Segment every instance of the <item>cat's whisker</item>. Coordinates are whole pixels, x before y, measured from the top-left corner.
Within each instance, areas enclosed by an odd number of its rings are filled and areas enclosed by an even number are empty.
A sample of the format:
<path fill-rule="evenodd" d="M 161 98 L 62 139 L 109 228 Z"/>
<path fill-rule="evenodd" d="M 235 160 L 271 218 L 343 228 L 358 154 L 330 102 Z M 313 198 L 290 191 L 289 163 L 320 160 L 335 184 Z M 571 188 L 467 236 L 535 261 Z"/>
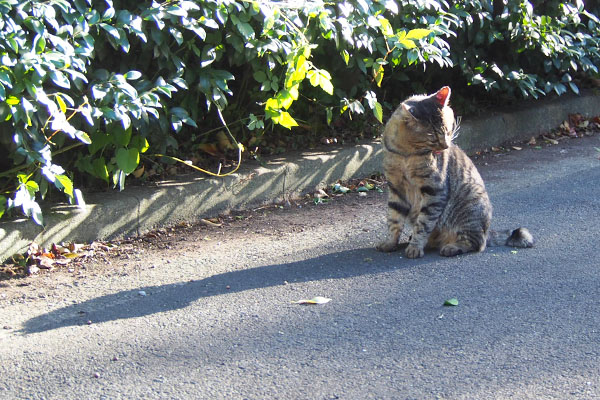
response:
<path fill-rule="evenodd" d="M 452 141 L 457 138 L 460 134 L 460 125 L 462 118 L 461 116 L 457 116 L 454 125 L 451 135 L 451 141 Z"/>

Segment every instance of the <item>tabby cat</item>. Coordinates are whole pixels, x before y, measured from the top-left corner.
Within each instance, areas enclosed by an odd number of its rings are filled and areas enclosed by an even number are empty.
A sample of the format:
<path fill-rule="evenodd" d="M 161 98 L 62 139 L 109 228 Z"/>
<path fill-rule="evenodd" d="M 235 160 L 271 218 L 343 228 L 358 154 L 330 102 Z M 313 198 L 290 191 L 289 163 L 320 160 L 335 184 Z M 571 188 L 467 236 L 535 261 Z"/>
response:
<path fill-rule="evenodd" d="M 384 168 L 389 187 L 388 208 L 389 238 L 377 246 L 378 251 L 389 252 L 399 250 L 398 241 L 407 221 L 412 228 L 412 233 L 405 251 L 407 258 L 423 257 L 425 248 L 439 248 L 441 256 L 453 256 L 472 251 L 483 251 L 487 245 L 504 245 L 516 247 L 532 247 L 533 238 L 527 229 L 521 228 L 501 233 L 490 230 L 492 207 L 482 179 L 473 163 L 463 151 L 452 143 L 459 128 L 452 109 L 448 106 L 451 90 L 447 85 L 432 95 L 416 95 L 405 100 L 387 122 L 383 136 L 384 158 Z"/>

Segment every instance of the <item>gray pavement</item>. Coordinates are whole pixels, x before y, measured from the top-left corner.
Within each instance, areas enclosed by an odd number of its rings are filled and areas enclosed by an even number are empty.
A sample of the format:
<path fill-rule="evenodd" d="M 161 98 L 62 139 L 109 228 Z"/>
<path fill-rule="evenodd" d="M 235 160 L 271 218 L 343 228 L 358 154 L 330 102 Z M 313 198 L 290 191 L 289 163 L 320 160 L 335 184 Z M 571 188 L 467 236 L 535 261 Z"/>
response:
<path fill-rule="evenodd" d="M 46 246 L 64 241 L 83 243 L 95 240 L 114 239 L 142 234 L 159 227 L 172 226 L 182 221 L 194 221 L 228 211 L 295 198 L 304 193 L 337 181 L 366 176 L 381 170 L 382 158 L 381 147 L 378 142 L 368 142 L 355 146 L 340 148 L 327 148 L 317 151 L 289 155 L 285 158 L 273 158 L 263 167 L 251 162 L 245 163 L 239 173 L 223 179 L 213 179 L 195 174 L 177 177 L 150 187 L 127 187 L 124 192 L 86 194 L 87 207 L 84 211 L 71 206 L 59 205 L 45 211 L 45 229 L 26 219 L 0 223 L 0 260 L 4 260 L 12 255 L 23 251 L 32 242 Z M 600 112 L 600 97 L 590 93 L 582 96 L 565 96 L 552 101 L 538 101 L 498 111 L 480 118 L 464 119 L 457 143 L 469 153 L 512 141 L 522 141 L 555 128 L 573 112 L 596 117 Z"/>
<path fill-rule="evenodd" d="M 600 200 L 600 136 L 562 141 L 557 145 L 493 155 L 477 160 L 495 209 L 493 228 L 529 227 L 537 242 L 533 249 L 488 248 L 484 252 L 445 259 L 432 252 L 418 260 L 408 260 L 399 253 L 384 254 L 374 251 L 374 244 L 385 236 L 385 195 L 372 192 L 366 197 L 351 196 L 323 205 L 283 210 L 269 215 L 264 230 L 243 229 L 222 237 L 212 230 L 187 238 L 188 245 L 127 260 L 127 269 L 74 282 L 64 277 L 42 293 L 25 291 L 23 301 L 3 302 L 0 324 L 12 327 L 0 331 L 0 398 L 10 399 L 466 399 L 600 399 L 600 276 L 599 272 Z M 299 306 L 290 302 L 319 295 L 333 299 L 323 306 Z M 443 307 L 444 300 L 454 297 L 460 301 L 457 307 Z"/>

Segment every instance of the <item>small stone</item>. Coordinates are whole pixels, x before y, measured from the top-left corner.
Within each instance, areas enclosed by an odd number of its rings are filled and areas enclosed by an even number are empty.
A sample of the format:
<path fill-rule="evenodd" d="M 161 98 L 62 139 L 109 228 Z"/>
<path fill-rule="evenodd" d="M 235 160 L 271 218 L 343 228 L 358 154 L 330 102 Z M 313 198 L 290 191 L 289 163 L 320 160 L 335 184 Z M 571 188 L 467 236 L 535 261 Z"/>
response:
<path fill-rule="evenodd" d="M 86 325 L 91 325 L 92 323 L 91 319 L 90 321 L 89 319 L 86 323 L 88 324 Z"/>
<path fill-rule="evenodd" d="M 119 360 L 117 356 L 115 356 L 110 360 L 113 361 L 118 361 Z"/>
<path fill-rule="evenodd" d="M 100 374 L 96 372 L 93 374 L 94 379 L 95 378 L 100 378 Z"/>
<path fill-rule="evenodd" d="M 138 295 L 143 296 L 147 296 L 147 293 L 145 291 L 141 290 L 142 291 L 138 291 Z"/>

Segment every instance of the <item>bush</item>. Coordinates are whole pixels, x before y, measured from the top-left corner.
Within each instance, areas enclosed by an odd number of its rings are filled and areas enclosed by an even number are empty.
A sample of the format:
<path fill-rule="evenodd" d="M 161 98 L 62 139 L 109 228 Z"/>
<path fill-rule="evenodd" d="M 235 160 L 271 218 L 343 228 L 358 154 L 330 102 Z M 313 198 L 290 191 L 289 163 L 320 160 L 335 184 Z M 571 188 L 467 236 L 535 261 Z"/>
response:
<path fill-rule="evenodd" d="M 7 210 L 17 210 L 42 224 L 40 202 L 53 190 L 63 192 L 71 203 L 83 204 L 83 196 L 74 184 L 95 180 L 123 190 L 127 176 L 141 174 L 140 158 L 152 153 L 178 156 L 179 148 L 214 153 L 267 145 L 283 132 L 298 126 L 315 130 L 339 121 L 371 116 L 382 123 L 383 114 L 409 93 L 431 90 L 444 83 L 481 88 L 505 96 L 534 96 L 578 90 L 577 74 L 597 74 L 599 22 L 593 13 L 586 11 L 582 2 L 547 1 L 538 7 L 524 1 L 454 1 L 451 6 L 444 1 L 351 0 L 329 3 L 318 0 L 301 2 L 233 0 L 172 0 L 161 3 L 108 0 L 102 3 L 85 0 L 49 0 L 44 2 L 0 0 L 0 118 L 0 139 L 4 148 L 1 177 L 0 216 Z"/>

